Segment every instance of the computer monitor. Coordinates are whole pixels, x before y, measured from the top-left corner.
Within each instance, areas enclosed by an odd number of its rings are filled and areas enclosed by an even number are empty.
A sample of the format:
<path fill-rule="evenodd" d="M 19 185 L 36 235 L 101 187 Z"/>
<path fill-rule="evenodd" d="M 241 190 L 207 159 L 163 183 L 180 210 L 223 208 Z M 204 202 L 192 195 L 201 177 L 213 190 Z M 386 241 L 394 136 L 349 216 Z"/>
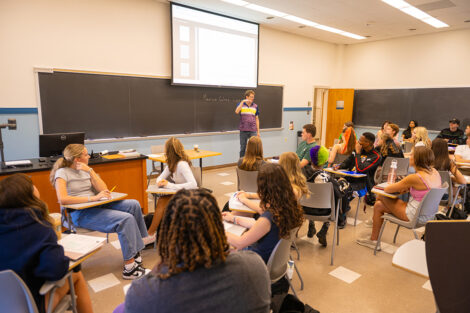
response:
<path fill-rule="evenodd" d="M 39 150 L 40 157 L 51 157 L 58 156 L 62 155 L 63 151 L 67 145 L 72 144 L 84 144 L 85 132 L 77 132 L 75 133 L 65 133 L 47 134 L 39 135 Z"/>

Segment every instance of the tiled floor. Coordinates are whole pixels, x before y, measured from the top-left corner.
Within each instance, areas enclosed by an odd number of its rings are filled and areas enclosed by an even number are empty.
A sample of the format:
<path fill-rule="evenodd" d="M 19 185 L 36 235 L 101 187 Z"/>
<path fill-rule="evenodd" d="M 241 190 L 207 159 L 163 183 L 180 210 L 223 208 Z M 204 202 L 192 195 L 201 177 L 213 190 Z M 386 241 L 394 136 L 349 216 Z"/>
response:
<path fill-rule="evenodd" d="M 364 224 L 359 222 L 371 217 L 371 207 L 366 212 L 360 211 L 356 228 L 349 223 L 340 233 L 340 245 L 336 247 L 334 266 L 330 266 L 332 231 L 328 232 L 328 248 L 321 247 L 316 237 L 312 239 L 306 237 L 307 223 L 305 223 L 299 234 L 297 245 L 300 251 L 300 260 L 297 260 L 295 250 L 292 254 L 304 280 L 304 290 L 300 290 L 300 281 L 294 272 L 293 284 L 300 299 L 323 313 L 359 312 L 364 313 L 406 312 L 410 313 L 435 312 L 435 306 L 428 279 L 416 275 L 392 266 L 392 255 L 395 248 L 414 237 L 409 230 L 400 230 L 396 245 L 391 244 L 395 228 L 387 225 L 384 234 L 382 247 L 386 249 L 374 256 L 371 249 L 357 245 L 354 241 L 357 236 L 370 233 L 371 228 L 366 228 Z M 115 242 L 118 237 L 114 234 L 110 234 L 111 244 L 107 244 L 96 254 L 84 262 L 82 270 L 89 283 L 89 288 L 95 312 L 103 313 L 112 312 L 115 307 L 124 300 L 124 290 L 131 282 L 121 279 L 122 263 L 121 252 Z M 204 171 L 203 182 L 205 187 L 212 189 L 221 209 L 236 188 L 236 175 L 234 167 Z M 143 252 L 144 265 L 149 269 L 157 263 L 158 257 L 154 248 Z M 356 201 L 351 204 L 353 210 L 349 214 L 353 223 Z M 93 280 L 99 283 L 92 288 Z M 97 287 L 101 290 L 96 292 L 92 289 Z M 94 235 L 104 236 L 104 234 L 92 233 Z M 230 181 L 234 184 L 222 184 Z M 153 207 L 153 201 L 148 202 Z"/>

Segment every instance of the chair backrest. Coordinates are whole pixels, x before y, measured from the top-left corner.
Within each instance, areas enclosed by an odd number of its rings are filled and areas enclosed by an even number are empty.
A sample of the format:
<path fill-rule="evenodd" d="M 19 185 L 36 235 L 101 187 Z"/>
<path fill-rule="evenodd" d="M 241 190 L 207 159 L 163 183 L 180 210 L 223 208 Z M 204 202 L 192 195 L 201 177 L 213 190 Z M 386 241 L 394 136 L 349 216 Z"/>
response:
<path fill-rule="evenodd" d="M 427 223 L 425 231 L 426 235 L 425 248 L 426 246 L 426 258 L 429 276 L 436 304 L 439 312 L 470 312 L 470 299 L 468 292 L 470 277 L 468 269 L 468 261 L 470 258 L 470 251 L 468 248 L 470 245 L 470 222 L 466 221 L 432 221 Z"/>
<path fill-rule="evenodd" d="M 453 194 L 452 181 L 451 176 L 449 171 L 438 171 L 441 177 L 441 181 L 443 182 L 447 182 L 449 187 L 446 193 L 448 194 L 448 199 L 446 200 L 442 200 L 441 198 L 440 204 L 443 205 L 450 207 L 452 204 L 453 198 Z"/>
<path fill-rule="evenodd" d="M 238 180 L 238 190 L 243 190 L 249 192 L 257 192 L 257 183 L 258 171 L 248 171 L 242 170 L 238 167 L 236 168 Z"/>
<path fill-rule="evenodd" d="M 315 183 L 307 182 L 307 185 L 309 193 L 308 195 L 304 195 L 300 200 L 300 205 L 311 208 L 319 208 L 324 209 L 331 208 L 331 218 L 329 219 L 335 220 L 335 201 L 334 196 L 333 185 L 331 182 L 325 183 Z"/>
<path fill-rule="evenodd" d="M 299 228 L 298 227 L 290 230 L 290 235 L 288 239 L 281 238 L 273 250 L 267 263 L 268 271 L 272 282 L 277 281 L 285 275 L 287 268 L 287 264 L 290 257 L 290 253 L 291 245 L 294 239 Z"/>
<path fill-rule="evenodd" d="M 333 164 L 340 164 L 350 156 L 350 154 L 343 154 L 337 153 L 333 162 Z"/>
<path fill-rule="evenodd" d="M 412 150 L 414 146 L 414 143 L 410 142 L 405 142 L 404 145 L 404 153 L 410 153 Z"/>
<path fill-rule="evenodd" d="M 152 145 L 151 148 L 151 153 L 154 154 L 164 153 L 164 145 Z"/>
<path fill-rule="evenodd" d="M 39 313 L 34 299 L 29 289 L 20 277 L 16 273 L 11 270 L 5 270 L 0 272 L 0 306 L 2 312 L 14 312 L 35 313 Z"/>
<path fill-rule="evenodd" d="M 408 158 L 387 157 L 384 161 L 382 168 L 383 168 L 382 173 L 382 177 L 387 176 L 389 172 L 392 160 L 396 160 L 397 162 L 397 176 L 406 176 L 408 175 L 409 163 L 409 158 Z"/>
<path fill-rule="evenodd" d="M 447 182 L 444 182 L 441 188 L 431 188 L 422 200 L 419 205 L 415 215 L 411 221 L 411 225 L 414 229 L 418 225 L 418 221 L 419 217 L 427 217 L 430 219 L 435 216 L 438 211 L 440 201 L 441 201 L 442 197 L 448 189 L 448 185 Z"/>
<path fill-rule="evenodd" d="M 202 171 L 200 167 L 195 167 L 191 166 L 191 168 L 193 175 L 194 176 L 198 187 L 202 187 Z"/>

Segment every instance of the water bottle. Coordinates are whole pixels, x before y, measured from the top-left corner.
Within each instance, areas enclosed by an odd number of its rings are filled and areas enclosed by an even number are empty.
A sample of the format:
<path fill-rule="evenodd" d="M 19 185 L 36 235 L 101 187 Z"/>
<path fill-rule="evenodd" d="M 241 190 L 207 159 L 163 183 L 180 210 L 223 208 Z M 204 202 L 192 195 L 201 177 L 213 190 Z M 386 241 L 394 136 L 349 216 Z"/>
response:
<path fill-rule="evenodd" d="M 397 173 L 397 160 L 395 159 L 393 159 L 391 163 L 390 168 L 387 179 L 387 183 L 390 184 L 391 184 L 395 183 L 397 176 L 396 171 Z"/>
<path fill-rule="evenodd" d="M 292 280 L 294 268 L 294 262 L 293 260 L 289 260 L 288 263 L 287 271 L 287 275 L 289 280 Z"/>

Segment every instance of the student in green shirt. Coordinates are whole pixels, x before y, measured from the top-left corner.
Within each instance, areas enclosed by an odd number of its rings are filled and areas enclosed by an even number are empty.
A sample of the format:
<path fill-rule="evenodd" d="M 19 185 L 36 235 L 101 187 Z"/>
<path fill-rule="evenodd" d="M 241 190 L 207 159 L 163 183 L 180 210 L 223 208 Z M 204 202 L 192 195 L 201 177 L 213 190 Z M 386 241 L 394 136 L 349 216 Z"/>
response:
<path fill-rule="evenodd" d="M 302 141 L 297 148 L 296 153 L 299 158 L 300 162 L 300 167 L 302 168 L 307 165 L 311 162 L 310 155 L 310 149 L 316 145 L 315 139 L 314 138 L 316 134 L 316 127 L 312 124 L 307 124 L 303 126 L 302 133 Z"/>

